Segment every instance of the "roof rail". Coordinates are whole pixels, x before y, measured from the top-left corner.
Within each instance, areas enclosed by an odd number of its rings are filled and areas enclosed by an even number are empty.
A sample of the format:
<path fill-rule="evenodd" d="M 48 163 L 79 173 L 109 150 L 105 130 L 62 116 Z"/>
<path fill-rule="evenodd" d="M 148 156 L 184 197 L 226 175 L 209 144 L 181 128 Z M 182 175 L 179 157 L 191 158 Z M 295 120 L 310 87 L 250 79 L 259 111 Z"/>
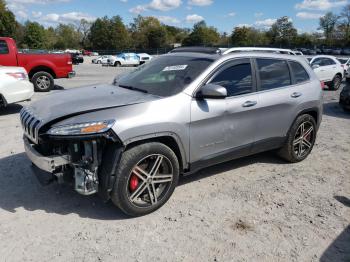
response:
<path fill-rule="evenodd" d="M 173 53 L 188 52 L 200 53 L 211 54 L 221 54 L 221 50 L 219 48 L 209 47 L 178 47 L 180 48 L 176 48 L 170 51 L 169 53 Z"/>

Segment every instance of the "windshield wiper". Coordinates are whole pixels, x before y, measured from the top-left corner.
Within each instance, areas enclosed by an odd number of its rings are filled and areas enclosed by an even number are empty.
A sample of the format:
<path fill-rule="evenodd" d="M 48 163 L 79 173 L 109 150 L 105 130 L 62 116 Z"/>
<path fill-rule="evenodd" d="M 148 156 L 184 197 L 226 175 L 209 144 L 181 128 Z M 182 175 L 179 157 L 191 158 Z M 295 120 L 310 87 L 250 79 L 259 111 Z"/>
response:
<path fill-rule="evenodd" d="M 146 91 L 146 90 L 131 86 L 125 85 L 118 85 L 119 87 L 135 91 L 143 92 L 144 93 L 148 93 L 148 91 Z"/>

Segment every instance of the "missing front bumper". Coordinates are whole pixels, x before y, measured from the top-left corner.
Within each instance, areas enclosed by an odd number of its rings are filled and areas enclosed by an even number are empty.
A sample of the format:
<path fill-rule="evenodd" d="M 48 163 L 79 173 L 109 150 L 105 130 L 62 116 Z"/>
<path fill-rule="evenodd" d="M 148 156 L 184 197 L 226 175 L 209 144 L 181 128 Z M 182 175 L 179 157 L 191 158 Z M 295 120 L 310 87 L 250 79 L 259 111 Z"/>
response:
<path fill-rule="evenodd" d="M 28 157 L 35 166 L 42 170 L 47 172 L 52 173 L 59 167 L 69 164 L 70 164 L 70 158 L 68 155 L 56 156 L 44 156 L 42 155 L 35 149 L 34 144 L 30 143 L 30 142 L 27 137 L 23 137 L 25 151 Z"/>

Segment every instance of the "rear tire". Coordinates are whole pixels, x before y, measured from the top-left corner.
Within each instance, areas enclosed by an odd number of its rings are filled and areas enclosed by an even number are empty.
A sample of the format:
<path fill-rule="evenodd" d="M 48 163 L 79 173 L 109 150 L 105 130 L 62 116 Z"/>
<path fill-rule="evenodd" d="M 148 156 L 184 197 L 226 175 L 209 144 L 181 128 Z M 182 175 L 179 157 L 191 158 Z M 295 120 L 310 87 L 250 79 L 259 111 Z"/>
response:
<path fill-rule="evenodd" d="M 279 156 L 289 162 L 294 163 L 302 161 L 308 157 L 312 150 L 316 139 L 317 129 L 315 119 L 311 115 L 307 114 L 303 114 L 296 119 L 288 133 L 286 142 L 282 148 L 278 152 Z"/>
<path fill-rule="evenodd" d="M 331 90 L 338 90 L 341 84 L 342 78 L 338 75 L 336 75 L 333 79 L 331 83 L 330 81 L 329 88 Z"/>
<path fill-rule="evenodd" d="M 151 142 L 133 147 L 124 152 L 122 156 L 116 172 L 116 179 L 111 196 L 113 203 L 121 209 L 126 214 L 132 216 L 140 216 L 148 214 L 156 210 L 166 203 L 174 191 L 179 179 L 179 162 L 174 152 L 164 144 L 155 142 Z"/>
<path fill-rule="evenodd" d="M 48 92 L 54 88 L 54 80 L 52 75 L 46 72 L 42 71 L 41 71 L 34 74 L 31 80 L 34 86 L 35 91 L 40 92 Z"/>
<path fill-rule="evenodd" d="M 119 62 L 115 62 L 114 65 L 116 67 L 120 67 L 121 65 L 121 63 Z"/>

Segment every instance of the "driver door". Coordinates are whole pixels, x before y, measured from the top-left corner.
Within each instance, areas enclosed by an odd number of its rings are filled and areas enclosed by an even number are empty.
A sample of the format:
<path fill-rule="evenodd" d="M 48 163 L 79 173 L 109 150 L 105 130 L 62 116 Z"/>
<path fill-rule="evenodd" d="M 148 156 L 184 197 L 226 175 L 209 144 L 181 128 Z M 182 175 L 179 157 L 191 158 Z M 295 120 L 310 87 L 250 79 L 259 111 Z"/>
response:
<path fill-rule="evenodd" d="M 256 88 L 255 76 L 250 59 L 237 59 L 226 63 L 215 71 L 206 83 L 209 83 L 225 87 L 227 91 L 227 97 L 220 99 L 211 98 L 199 99 L 193 99 L 191 105 L 190 144 L 191 152 L 190 154 L 191 162 L 198 162 L 210 160 L 214 162 L 223 162 L 241 155 L 249 153 L 255 140 L 255 136 L 257 121 L 255 112 L 258 108 L 258 98 L 255 92 Z"/>

